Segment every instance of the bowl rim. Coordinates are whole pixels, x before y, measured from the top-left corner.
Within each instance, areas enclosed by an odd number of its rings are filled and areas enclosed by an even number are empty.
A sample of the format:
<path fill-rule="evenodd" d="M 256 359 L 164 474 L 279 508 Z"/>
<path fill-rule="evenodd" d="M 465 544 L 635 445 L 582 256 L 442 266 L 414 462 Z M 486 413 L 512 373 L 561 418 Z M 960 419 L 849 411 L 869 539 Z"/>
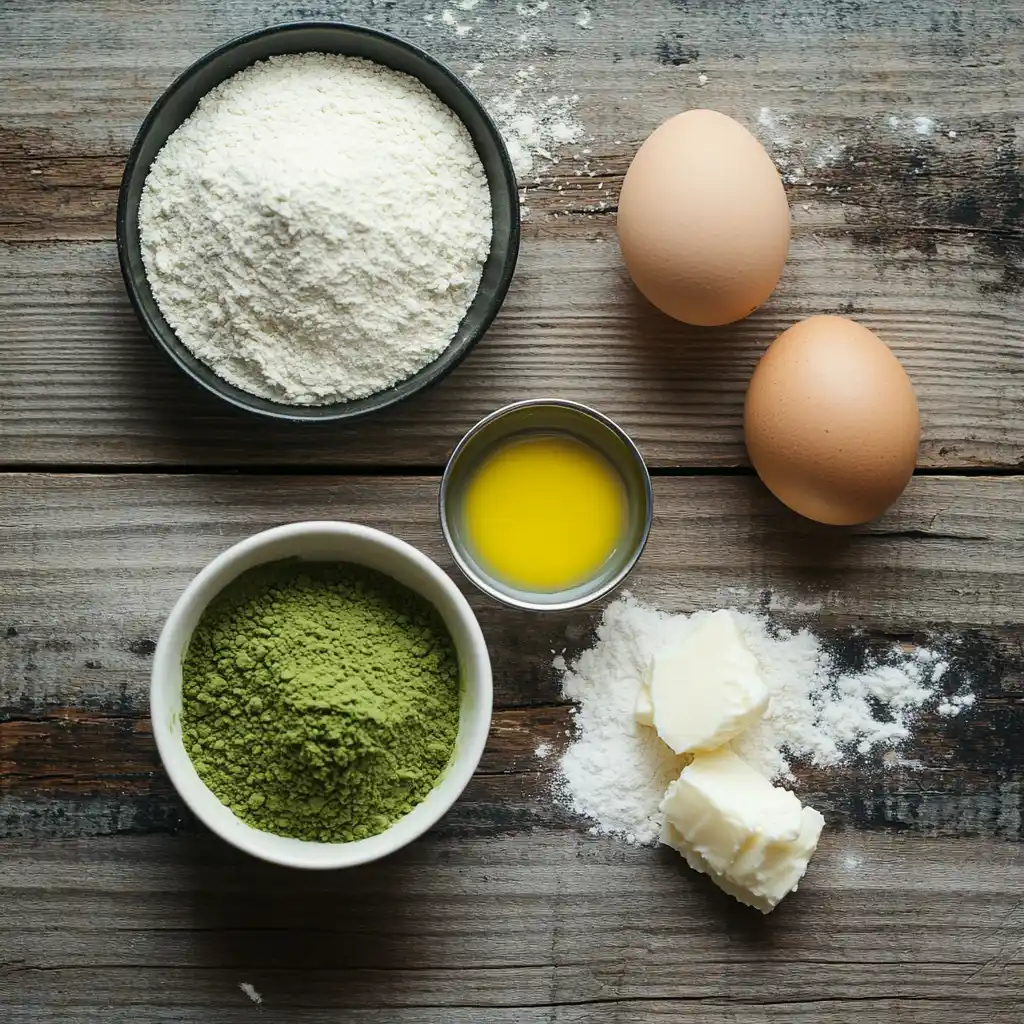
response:
<path fill-rule="evenodd" d="M 645 550 L 653 524 L 653 488 L 649 469 L 636 443 L 614 420 L 594 408 L 573 400 L 558 398 L 533 398 L 508 404 L 483 417 L 467 431 L 452 451 L 444 469 L 438 495 L 438 507 L 442 533 L 450 553 L 466 579 L 488 596 L 509 607 L 535 612 L 562 612 L 586 606 L 612 593 L 631 573 Z M 447 499 L 452 469 L 458 457 L 484 428 L 496 421 L 525 408 L 557 407 L 591 418 L 618 438 L 624 445 L 630 457 L 641 469 L 645 507 L 643 530 L 632 554 L 616 574 L 597 587 L 565 601 L 542 603 L 514 596 L 493 586 L 475 571 L 456 543 L 448 520 Z"/>
<path fill-rule="evenodd" d="M 387 409 L 417 395 L 443 380 L 461 363 L 490 328 L 503 305 L 516 268 L 521 241 L 521 218 L 518 180 L 503 137 L 486 108 L 465 82 L 446 64 L 412 42 L 388 32 L 348 22 L 316 20 L 279 23 L 235 36 L 205 53 L 175 77 L 149 109 L 136 134 L 126 160 L 119 187 L 115 223 L 117 256 L 130 303 L 150 342 L 167 355 L 178 370 L 207 393 L 248 414 L 274 420 L 299 423 L 321 423 L 354 422 Z M 390 387 L 359 399 L 316 406 L 294 406 L 253 395 L 217 376 L 217 384 L 196 374 L 164 335 L 164 327 L 184 346 L 159 310 L 161 323 L 155 322 L 144 306 L 136 276 L 128 262 L 129 247 L 140 244 L 128 236 L 129 188 L 140 166 L 140 151 L 156 121 L 173 96 L 210 63 L 243 44 L 300 30 L 339 31 L 378 39 L 408 52 L 414 59 L 439 71 L 475 110 L 497 146 L 501 175 L 510 205 L 511 223 L 499 281 L 477 325 L 440 369 L 407 393 L 392 393 L 443 359 L 451 350 L 452 342 L 431 362 Z M 468 131 L 468 127 L 456 111 L 439 96 L 440 100 Z M 372 406 L 352 409 L 353 405 L 376 399 Z M 267 406 L 253 404 L 253 398 L 266 402 Z M 434 90 L 418 79 L 436 97 Z"/>
<path fill-rule="evenodd" d="M 169 612 L 158 639 L 150 675 L 150 716 L 153 734 L 162 763 L 180 799 L 207 828 L 234 847 L 262 860 L 288 867 L 329 870 L 360 865 L 386 857 L 421 837 L 441 819 L 461 796 L 476 771 L 489 737 L 493 711 L 493 674 L 486 640 L 472 607 L 449 575 L 432 559 L 411 544 L 385 531 L 353 522 L 317 520 L 295 522 L 257 532 L 221 551 L 192 578 Z M 462 726 L 452 758 L 431 792 L 445 794 L 410 826 L 409 817 L 423 807 L 422 803 L 377 835 L 348 843 L 328 844 L 297 840 L 316 848 L 335 847 L 336 857 L 320 857 L 315 863 L 265 849 L 257 837 L 265 833 L 250 826 L 251 833 L 227 833 L 195 797 L 197 780 L 222 807 L 226 807 L 192 769 L 195 779 L 186 773 L 181 758 L 170 754 L 185 748 L 181 734 L 163 712 L 167 688 L 172 685 L 172 659 L 187 651 L 188 638 L 178 646 L 172 636 L 180 629 L 181 620 L 198 609 L 199 616 L 239 573 L 224 579 L 204 600 L 201 595 L 207 586 L 232 569 L 244 557 L 279 540 L 312 534 L 326 535 L 360 545 L 369 544 L 387 548 L 431 578 L 451 602 L 456 615 L 469 635 L 469 649 L 459 649 L 460 658 L 471 666 L 476 703 L 469 729 L 464 736 Z M 354 545 L 351 561 L 359 563 Z M 289 557 L 276 555 L 267 562 Z M 184 750 L 185 760 L 191 765 L 189 754 Z M 340 554 L 338 562 L 349 560 Z"/>

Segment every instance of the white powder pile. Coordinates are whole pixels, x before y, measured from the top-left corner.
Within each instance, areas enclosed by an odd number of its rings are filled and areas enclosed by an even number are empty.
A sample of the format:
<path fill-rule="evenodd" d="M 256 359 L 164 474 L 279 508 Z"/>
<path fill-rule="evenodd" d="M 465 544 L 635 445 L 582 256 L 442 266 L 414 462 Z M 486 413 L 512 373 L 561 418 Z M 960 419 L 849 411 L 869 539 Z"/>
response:
<path fill-rule="evenodd" d="M 916 716 L 931 709 L 942 715 L 956 714 L 973 704 L 974 697 L 965 691 L 948 698 L 938 684 L 948 667 L 934 651 L 921 649 L 910 655 L 894 650 L 887 660 L 856 674 L 838 672 L 820 640 L 808 631 L 773 631 L 762 617 L 734 611 L 741 634 L 756 659 L 771 700 L 767 716 L 731 744 L 741 757 L 771 780 L 792 780 L 791 760 L 799 760 L 824 768 L 876 749 L 891 750 L 908 738 Z M 593 832 L 623 836 L 629 843 L 655 843 L 661 827 L 660 803 L 668 783 L 677 777 L 684 763 L 660 739 L 654 730 L 635 723 L 634 704 L 642 675 L 652 653 L 711 613 L 668 615 L 626 597 L 609 605 L 598 628 L 596 644 L 568 666 L 556 658 L 556 667 L 563 672 L 563 695 L 574 702 L 574 738 L 561 760 L 555 795 L 575 812 L 594 821 Z"/>
<path fill-rule="evenodd" d="M 182 342 L 221 377 L 253 394 L 289 404 L 316 405 L 363 397 L 391 386 L 433 360 L 448 346 L 477 290 L 492 235 L 490 200 L 484 171 L 467 130 L 447 107 L 415 79 L 359 58 L 311 53 L 270 58 L 232 77 L 206 95 L 190 118 L 170 137 L 152 165 L 138 210 L 142 253 L 154 298 Z"/>
<path fill-rule="evenodd" d="M 636 693 L 650 652 L 663 643 L 666 615 L 623 598 L 608 606 L 597 629 L 597 643 L 564 670 L 562 695 L 575 702 L 575 736 L 560 762 L 559 795 L 578 813 L 597 822 L 594 831 L 624 836 L 628 841 L 646 845 L 657 840 L 661 826 L 659 804 L 669 783 L 678 777 L 683 764 L 652 730 L 636 724 L 633 715 Z"/>

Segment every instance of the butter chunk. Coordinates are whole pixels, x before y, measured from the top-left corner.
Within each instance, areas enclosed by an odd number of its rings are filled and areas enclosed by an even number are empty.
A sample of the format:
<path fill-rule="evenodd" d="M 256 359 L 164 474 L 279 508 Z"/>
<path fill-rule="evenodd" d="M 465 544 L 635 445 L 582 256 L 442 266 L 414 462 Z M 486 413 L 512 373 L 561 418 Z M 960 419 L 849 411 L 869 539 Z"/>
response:
<path fill-rule="evenodd" d="M 790 791 L 775 787 L 728 748 L 713 751 L 695 754 L 693 761 L 667 789 L 661 808 L 665 816 L 715 871 L 725 872 L 749 843 L 758 839 L 768 842 L 786 842 L 796 840 L 801 829 L 801 804 Z"/>
<path fill-rule="evenodd" d="M 700 854 L 687 844 L 680 833 L 669 822 L 664 823 L 660 840 L 678 851 L 691 869 L 708 875 L 715 885 L 740 902 L 759 910 L 766 914 L 771 912 L 775 905 L 764 899 L 753 894 L 724 874 L 715 871 Z"/>
<path fill-rule="evenodd" d="M 661 839 L 682 855 L 692 869 L 708 874 L 717 885 L 738 900 L 767 914 L 798 885 L 816 848 L 825 821 L 815 809 L 802 806 L 793 794 L 768 782 L 728 749 L 696 755 L 693 761 L 669 787 L 661 806 L 665 816 Z"/>
<path fill-rule="evenodd" d="M 752 846 L 743 852 L 728 872 L 730 879 L 747 892 L 749 899 L 733 895 L 766 913 L 773 909 L 789 892 L 794 891 L 807 869 L 809 862 L 815 851 L 824 825 L 824 818 L 817 810 L 804 805 L 801 814 L 801 830 L 796 840 L 786 843 L 766 843 Z"/>
<path fill-rule="evenodd" d="M 763 716 L 768 706 L 769 694 L 760 676 L 756 660 L 747 647 L 729 610 L 719 610 L 704 618 L 675 641 L 654 654 L 647 668 L 638 693 L 634 712 L 637 722 L 654 727 L 663 741 L 677 754 L 715 749 L 746 730 Z"/>

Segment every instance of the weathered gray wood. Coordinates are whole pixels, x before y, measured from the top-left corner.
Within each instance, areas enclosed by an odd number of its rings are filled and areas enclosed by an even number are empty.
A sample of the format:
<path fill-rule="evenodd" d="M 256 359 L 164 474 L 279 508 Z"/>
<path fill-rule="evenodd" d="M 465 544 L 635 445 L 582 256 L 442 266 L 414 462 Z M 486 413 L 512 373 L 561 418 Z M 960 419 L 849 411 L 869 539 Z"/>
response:
<path fill-rule="evenodd" d="M 851 275 L 874 282 L 876 272 L 869 258 L 851 252 L 840 274 L 822 265 L 816 241 L 798 242 L 791 274 L 812 276 L 818 282 L 792 293 L 789 309 L 781 297 L 743 323 L 722 331 L 691 332 L 635 302 L 616 267 L 617 245 L 613 240 L 569 240 L 527 245 L 502 317 L 461 367 L 437 388 L 389 413 L 352 427 L 292 427 L 231 415 L 175 371 L 142 333 L 124 296 L 113 244 L 0 247 L 0 366 L 8 388 L 0 410 L 0 460 L 7 466 L 42 464 L 285 465 L 442 465 L 459 437 L 477 420 L 504 403 L 548 394 L 583 401 L 617 418 L 654 466 L 720 466 L 744 463 L 741 423 L 745 384 L 764 347 L 791 322 L 818 309 L 838 309 Z M 871 315 L 863 317 L 892 343 L 916 382 L 925 425 L 920 460 L 923 467 L 1017 465 L 1024 459 L 1024 409 L 1015 375 L 1024 355 L 1024 323 L 1018 311 L 994 301 L 986 315 L 978 316 L 977 301 L 959 291 L 940 295 L 921 279 L 908 291 L 857 302 Z"/>
<path fill-rule="evenodd" d="M 471 422 L 506 401 L 552 392 L 590 402 L 622 420 L 656 466 L 729 466 L 744 462 L 739 425 L 743 388 L 760 351 L 783 327 L 812 312 L 850 310 L 892 343 L 918 385 L 925 424 L 921 463 L 925 467 L 1018 467 L 1024 464 L 1024 407 L 1016 374 L 1023 352 L 1021 289 L 1024 282 L 1017 119 L 1022 103 L 1020 5 L 989 1 L 962 12 L 956 4 L 832 5 L 816 2 L 734 5 L 607 2 L 596 6 L 588 30 L 577 26 L 578 5 L 557 2 L 535 20 L 517 15 L 514 3 L 491 3 L 459 18 L 482 20 L 463 38 L 444 26 L 433 2 L 253 6 L 177 0 L 159 6 L 125 5 L 113 19 L 106 3 L 42 4 L 20 0 L 0 12 L 11 47 L 0 58 L 0 241 L 0 310 L 0 374 L 6 385 L 0 416 L 0 460 L 7 465 L 168 465 L 289 464 L 438 466 Z M 296 431 L 237 419 L 180 380 L 144 339 L 125 301 L 111 245 L 113 219 L 118 169 L 138 123 L 168 80 L 202 52 L 236 32 L 286 18 L 334 16 L 377 24 L 418 40 L 463 71 L 479 61 L 484 69 L 472 80 L 485 99 L 503 91 L 526 60 L 539 70 L 542 94 L 574 93 L 588 136 L 527 186 L 528 218 L 519 275 L 500 320 L 461 369 L 433 394 L 361 427 Z M 783 281 L 767 307 L 738 327 L 690 332 L 646 308 L 623 277 L 614 236 L 614 201 L 631 153 L 653 125 L 693 104 L 720 107 L 760 130 L 774 155 L 791 160 L 795 245 Z M 761 107 L 788 118 L 782 128 L 757 126 Z M 533 25 L 543 25 L 543 47 L 514 41 Z M 908 123 L 917 115 L 933 119 L 936 130 L 921 136 Z"/>
<path fill-rule="evenodd" d="M 555 0 L 536 23 L 502 0 L 453 11 L 472 31 L 455 36 L 434 0 L 300 4 L 5 0 L 0 22 L 0 467 L 348 467 L 435 470 L 470 423 L 504 401 L 551 392 L 579 399 L 615 415 L 659 468 L 742 465 L 741 393 L 760 350 L 791 321 L 814 312 L 845 311 L 874 327 L 892 344 L 917 384 L 924 418 L 923 468 L 1024 469 L 1021 141 L 1024 6 L 1018 1 L 874 3 L 614 0 L 592 5 L 589 29 L 576 24 L 584 4 Z M 5 1024 L 239 1024 L 259 1018 L 307 1024 L 645 1024 L 653 1020 L 750 1024 L 1011 1024 L 1024 998 L 1022 887 L 1024 477 L 917 477 L 896 511 L 852 532 L 820 529 L 783 511 L 750 476 L 658 478 L 656 530 L 631 586 L 663 608 L 761 607 L 786 624 L 808 624 L 848 652 L 947 632 L 959 638 L 952 673 L 970 677 L 979 705 L 963 719 L 921 721 L 908 755 L 926 766 L 800 772 L 799 792 L 826 813 L 830 825 L 803 889 L 768 920 L 737 906 L 663 850 L 636 850 L 596 837 L 551 799 L 554 765 L 569 723 L 550 660 L 588 644 L 599 608 L 551 618 L 513 614 L 471 595 L 494 654 L 498 708 L 482 767 L 457 805 L 428 837 L 384 863 L 350 872 L 301 876 L 248 860 L 201 831 L 179 803 L 154 755 L 145 694 L 153 642 L 170 605 L 192 574 L 228 544 L 263 527 L 300 518 L 352 518 L 397 532 L 451 568 L 436 527 L 436 477 L 93 475 L 0 476 L 0 1023 Z M 524 257 L 502 317 L 461 369 L 432 395 L 360 427 L 295 431 L 232 417 L 177 378 L 142 337 L 124 297 L 111 238 L 122 159 L 146 110 L 174 74 L 234 33 L 292 18 L 344 18 L 397 31 L 464 70 L 483 63 L 473 83 L 487 101 L 532 62 L 547 93 L 575 93 L 587 137 L 525 185 Z M 614 202 L 632 151 L 652 127 L 681 108 L 716 106 L 754 127 L 790 175 L 794 249 L 776 296 L 748 322 L 722 331 L 688 331 L 645 308 L 622 276 L 614 235 Z M 258 1007 L 238 988 L 244 981 L 264 997 Z"/>
<path fill-rule="evenodd" d="M 296 519 L 347 518 L 382 527 L 417 545 L 454 573 L 436 521 L 436 479 L 417 478 L 8 474 L 0 479 L 0 522 L 4 523 L 5 586 L 0 593 L 0 772 L 4 780 L 0 833 L 40 838 L 192 830 L 157 763 L 146 718 L 149 658 L 164 617 L 189 578 L 220 550 L 259 529 Z M 898 508 L 876 523 L 845 532 L 821 528 L 790 515 L 749 476 L 656 479 L 656 519 L 651 541 L 629 586 L 642 598 L 672 611 L 728 605 L 764 608 L 784 624 L 805 624 L 856 653 L 867 645 L 955 633 L 950 682 L 969 679 L 980 703 L 964 720 L 925 719 L 905 755 L 926 765 L 920 772 L 865 765 L 840 772 L 802 772 L 801 789 L 837 823 L 868 829 L 897 827 L 921 835 L 1020 837 L 1024 767 L 1020 618 L 1024 588 L 1024 479 L 917 477 Z M 481 773 L 441 830 L 447 835 L 489 836 L 534 827 L 571 829 L 579 826 L 551 801 L 552 770 L 568 724 L 552 662 L 555 651 L 574 652 L 590 642 L 599 608 L 548 617 L 515 613 L 486 600 L 466 586 L 491 646 L 499 711 Z M 534 749 L 545 741 L 554 755 L 538 759 Z"/>
<path fill-rule="evenodd" d="M 374 1010 L 370 1009 L 289 1009 L 289 1020 L 298 1024 L 336 1024 L 340 1011 L 346 1024 L 648 1024 L 652 1021 L 687 1021 L 694 1017 L 709 1024 L 877 1024 L 899 1019 L 900 1024 L 971 1024 L 978 1019 L 971 1014 L 1001 1012 L 1003 1008 L 974 1003 L 970 1009 L 933 999 L 909 1000 L 903 998 L 867 999 L 853 1001 L 824 999 L 801 1002 L 784 1001 L 738 1008 L 735 1004 L 713 1000 L 605 1000 L 558 1006 L 481 1007 L 477 1005 L 439 1008 Z M 169 1020 L 190 1022 L 207 1020 L 196 1010 L 197 1016 L 183 1016 L 176 1006 L 170 1019 L 164 1011 L 132 1006 L 130 1016 L 112 1017 L 110 1009 L 75 1013 L 75 1021 L 84 1024 L 120 1024 L 121 1020 L 135 1024 L 168 1024 Z M 251 1024 L 256 1008 L 241 993 L 229 1008 L 217 1004 L 218 1024 Z M 37 1024 L 41 1021 L 66 1020 L 43 1010 L 15 1011 L 10 1024 Z M 243 1009 L 236 1008 L 241 1000 L 247 1004 Z"/>
<path fill-rule="evenodd" d="M 132 839 L 50 845 L 5 842 L 0 867 L 4 905 L 0 999 L 21 1020 L 241 1020 L 258 1012 L 237 987 L 244 980 L 255 987 L 272 1019 L 358 1021 L 627 1021 L 697 1019 L 745 1024 L 765 1021 L 852 1022 L 1010 1021 L 1024 980 L 1020 951 L 1024 925 L 1018 901 L 1024 870 L 1018 847 L 982 839 L 938 842 L 842 832 L 827 834 L 803 890 L 768 920 L 744 911 L 684 868 L 666 850 L 631 850 L 605 840 L 538 833 L 496 840 L 451 842 L 428 838 L 378 866 L 324 875 L 288 873 L 245 858 L 210 838 Z"/>
<path fill-rule="evenodd" d="M 108 708 L 115 694 L 137 709 L 144 695 L 146 662 L 165 616 L 188 580 L 218 552 L 260 529 L 300 519 L 350 519 L 383 528 L 422 548 L 460 580 L 441 539 L 436 507 L 437 479 L 397 477 L 5 474 L 0 477 L 0 520 L 3 524 L 5 585 L 0 593 L 0 627 L 16 634 L 0 638 L 8 699 L 88 705 L 89 696 L 102 695 Z M 771 608 L 787 622 L 813 621 L 822 630 L 859 625 L 891 636 L 911 635 L 930 628 L 995 632 L 1020 620 L 1024 566 L 1024 479 L 917 477 L 895 509 L 874 523 L 844 531 L 818 526 L 789 513 L 752 477 L 698 477 L 655 480 L 655 521 L 648 547 L 628 585 L 638 596 L 671 611 L 728 605 Z M 465 587 L 494 644 L 499 702 L 505 707 L 549 702 L 554 696 L 548 671 L 552 653 L 587 640 L 597 611 L 544 615 L 511 611 Z M 528 630 L 532 644 L 519 643 Z"/>

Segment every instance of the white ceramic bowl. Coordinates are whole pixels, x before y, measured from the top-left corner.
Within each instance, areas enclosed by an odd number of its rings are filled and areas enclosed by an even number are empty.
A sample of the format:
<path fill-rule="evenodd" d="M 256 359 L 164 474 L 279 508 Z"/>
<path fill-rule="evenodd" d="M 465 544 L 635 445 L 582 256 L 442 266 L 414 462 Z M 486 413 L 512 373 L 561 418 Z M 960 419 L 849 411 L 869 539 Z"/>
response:
<path fill-rule="evenodd" d="M 154 734 L 163 763 L 180 796 L 206 826 L 239 849 L 270 862 L 296 867 L 322 869 L 353 866 L 386 856 L 413 841 L 435 824 L 460 796 L 477 767 L 488 736 L 492 709 L 492 674 L 485 640 L 471 607 L 453 582 L 434 562 L 411 545 L 376 529 L 345 522 L 301 522 L 271 529 L 252 536 L 223 552 L 195 577 L 177 601 L 161 633 L 155 653 L 151 681 L 151 712 Z M 183 744 L 180 725 L 183 659 L 193 631 L 209 602 L 240 574 L 258 565 L 287 558 L 311 561 L 355 562 L 386 574 L 425 597 L 440 613 L 455 643 L 460 667 L 462 694 L 459 730 L 452 758 L 439 783 L 418 806 L 379 835 L 347 843 L 322 843 L 278 836 L 250 827 L 222 804 L 197 774 Z"/>

